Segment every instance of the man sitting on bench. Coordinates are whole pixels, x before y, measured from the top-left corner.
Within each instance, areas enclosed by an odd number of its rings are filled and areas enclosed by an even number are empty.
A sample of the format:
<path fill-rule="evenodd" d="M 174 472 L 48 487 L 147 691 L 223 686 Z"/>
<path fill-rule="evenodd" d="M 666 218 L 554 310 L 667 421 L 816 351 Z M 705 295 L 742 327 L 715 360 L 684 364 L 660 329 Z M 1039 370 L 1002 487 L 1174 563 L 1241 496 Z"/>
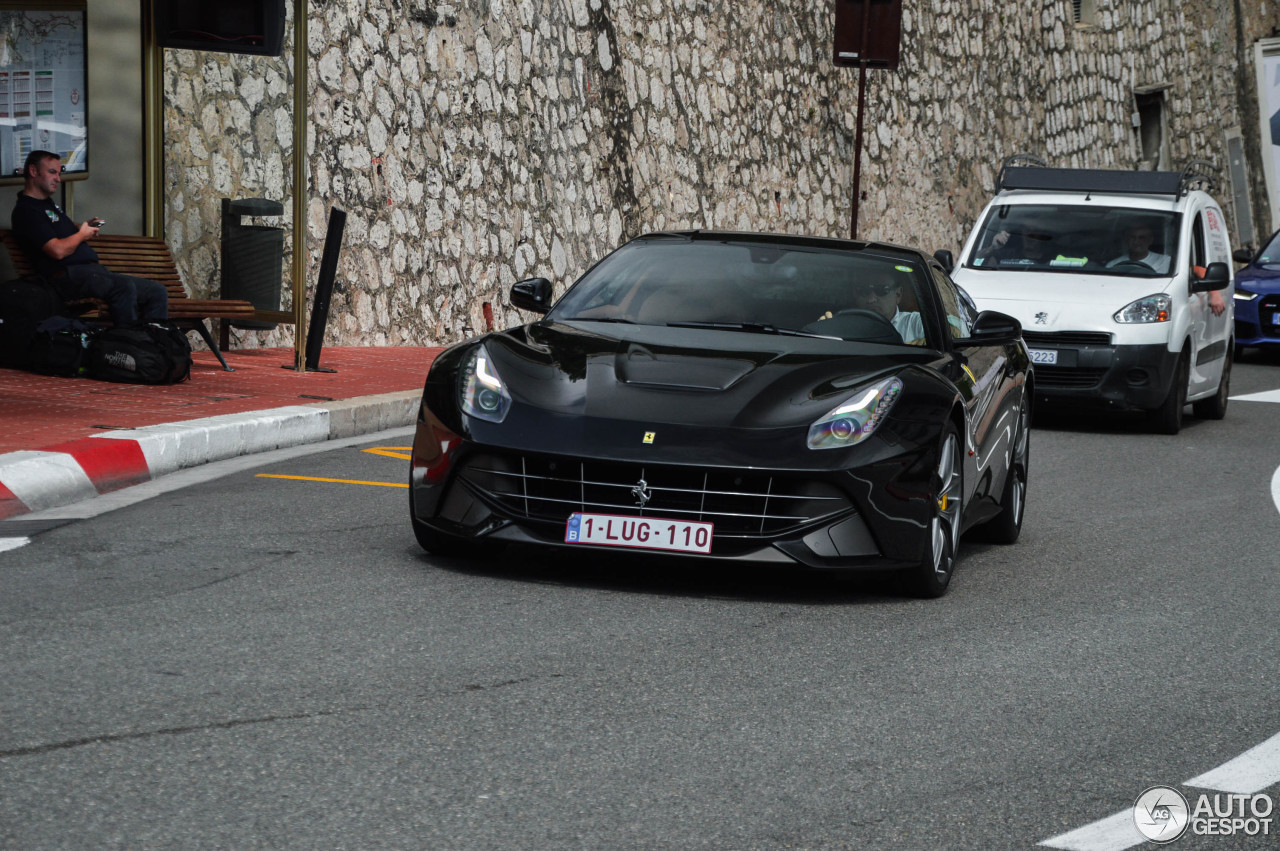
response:
<path fill-rule="evenodd" d="M 98 255 L 87 243 L 98 234 L 102 221 L 95 218 L 77 226 L 52 200 L 61 183 L 62 166 L 58 154 L 34 149 L 24 163 L 25 182 L 12 214 L 12 229 L 40 273 L 52 280 L 63 298 L 69 300 L 91 297 L 105 301 L 116 325 L 167 319 L 168 314 L 168 292 L 163 284 L 147 279 L 115 273 L 100 264 Z"/>

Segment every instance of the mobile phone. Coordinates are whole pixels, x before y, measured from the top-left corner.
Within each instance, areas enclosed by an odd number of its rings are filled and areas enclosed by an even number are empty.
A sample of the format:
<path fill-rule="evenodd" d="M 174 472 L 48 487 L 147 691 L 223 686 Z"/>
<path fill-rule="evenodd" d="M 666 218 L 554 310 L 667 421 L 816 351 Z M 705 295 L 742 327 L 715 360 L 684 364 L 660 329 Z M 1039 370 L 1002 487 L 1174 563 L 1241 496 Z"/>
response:
<path fill-rule="evenodd" d="M 106 219 L 98 219 L 96 218 L 90 221 L 90 225 L 94 227 L 99 228 L 103 227 L 106 223 Z"/>

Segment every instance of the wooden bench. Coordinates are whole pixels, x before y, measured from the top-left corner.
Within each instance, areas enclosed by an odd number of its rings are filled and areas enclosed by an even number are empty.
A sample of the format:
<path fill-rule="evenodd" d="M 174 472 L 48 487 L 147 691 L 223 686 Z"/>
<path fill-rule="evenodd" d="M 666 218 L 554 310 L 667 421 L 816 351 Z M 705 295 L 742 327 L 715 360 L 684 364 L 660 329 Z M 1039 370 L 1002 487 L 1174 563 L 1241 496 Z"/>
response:
<path fill-rule="evenodd" d="M 153 280 L 165 284 L 169 298 L 169 320 L 182 330 L 197 331 L 226 371 L 234 371 L 227 364 L 205 320 L 216 319 L 226 322 L 234 320 L 253 320 L 257 314 L 253 303 L 243 300 L 189 298 L 169 248 L 163 240 L 150 237 L 100 234 L 89 243 L 105 267 L 115 272 Z M 0 240 L 7 249 L 19 277 L 35 275 L 35 267 L 12 231 L 0 230 Z M 82 307 L 81 317 L 98 321 L 108 317 L 104 303 L 96 299 L 88 298 L 67 304 L 72 311 Z"/>

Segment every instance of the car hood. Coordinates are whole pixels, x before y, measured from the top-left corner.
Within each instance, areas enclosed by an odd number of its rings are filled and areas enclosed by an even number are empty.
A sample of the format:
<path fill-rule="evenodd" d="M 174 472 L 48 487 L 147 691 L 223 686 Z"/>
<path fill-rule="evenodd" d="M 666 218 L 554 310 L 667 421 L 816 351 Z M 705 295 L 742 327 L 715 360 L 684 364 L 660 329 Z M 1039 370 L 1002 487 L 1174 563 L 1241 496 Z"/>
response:
<path fill-rule="evenodd" d="M 1236 278 L 1236 284 L 1254 291 L 1267 292 L 1273 292 L 1280 291 L 1280 268 L 1267 268 L 1252 266 L 1238 271 Z"/>
<path fill-rule="evenodd" d="M 956 280 L 972 298 L 980 310 L 994 310 L 1016 317 L 1027 331 L 1048 332 L 1059 330 L 1114 330 L 1113 313 L 1145 296 L 1166 291 L 1171 281 L 1168 277 L 1136 278 L 1102 275 L 1071 275 L 1059 273 L 1017 272 L 979 272 L 964 270 L 956 272 Z"/>
<path fill-rule="evenodd" d="M 914 365 L 921 368 L 940 357 L 939 352 L 892 346 L 720 330 L 578 322 L 547 321 L 488 336 L 485 345 L 517 408 L 526 407 L 548 413 L 638 423 L 757 429 L 808 425 L 865 383 Z"/>

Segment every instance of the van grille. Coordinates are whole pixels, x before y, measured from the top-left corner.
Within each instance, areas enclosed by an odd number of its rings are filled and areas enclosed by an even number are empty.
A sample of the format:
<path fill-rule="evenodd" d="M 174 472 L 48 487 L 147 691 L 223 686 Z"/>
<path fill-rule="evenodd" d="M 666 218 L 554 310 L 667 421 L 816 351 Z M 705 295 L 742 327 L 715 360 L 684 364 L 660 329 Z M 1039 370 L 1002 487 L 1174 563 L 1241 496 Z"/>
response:
<path fill-rule="evenodd" d="M 1038 389 L 1080 389 L 1096 387 L 1102 380 L 1108 371 L 1104 368 L 1072 368 L 1034 365 L 1035 382 Z"/>
<path fill-rule="evenodd" d="M 1109 346 L 1113 343 L 1111 334 L 1104 332 L 1059 332 L 1051 333 L 1023 331 L 1023 338 L 1027 346 L 1033 348 L 1065 346 Z"/>

